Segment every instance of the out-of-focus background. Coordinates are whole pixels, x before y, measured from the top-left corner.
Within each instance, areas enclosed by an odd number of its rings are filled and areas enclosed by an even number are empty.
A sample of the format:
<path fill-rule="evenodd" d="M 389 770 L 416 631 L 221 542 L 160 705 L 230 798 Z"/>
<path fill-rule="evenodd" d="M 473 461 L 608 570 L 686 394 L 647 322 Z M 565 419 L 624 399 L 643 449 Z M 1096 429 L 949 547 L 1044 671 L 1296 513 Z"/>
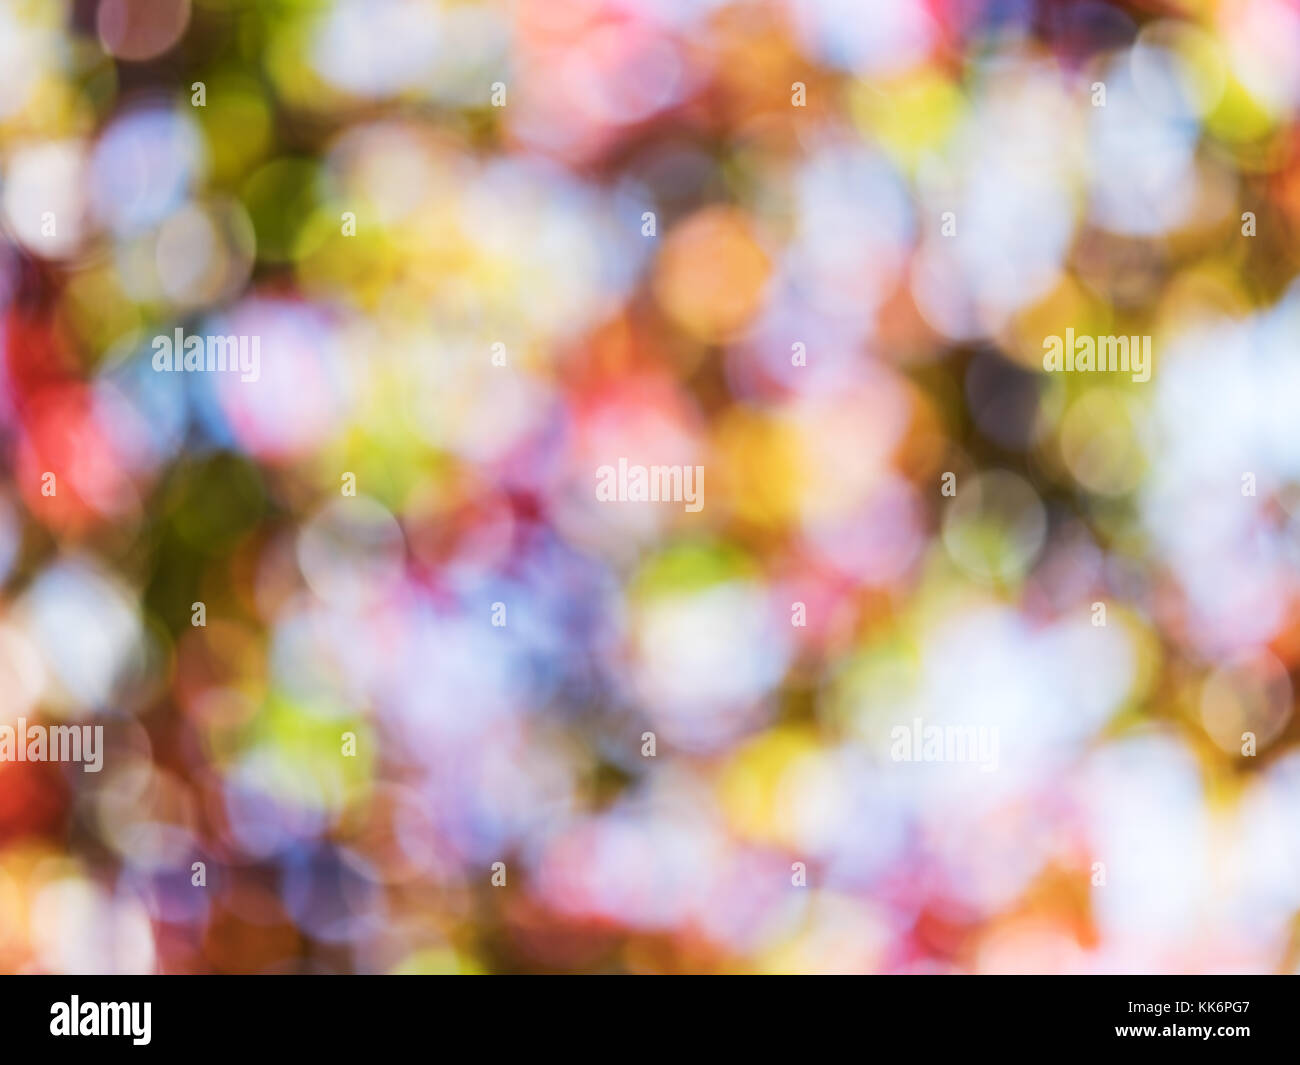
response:
<path fill-rule="evenodd" d="M 1300 656 L 1300 8 L 1293 0 L 1082 2 L 899 0 L 267 0 L 0 0 L 0 723 L 102 725 L 104 766 L 0 761 L 0 970 L 15 972 L 1296 972 L 1300 967 L 1300 742 L 1293 678 Z M 1153 337 L 1152 377 L 1043 371 L 1043 338 L 1066 333 Z M 597 468 L 619 462 L 704 467 L 703 505 L 598 501 Z M 258 337 L 260 376 L 155 372 L 153 343 L 174 333 Z M 915 746 L 931 733 L 980 738 L 977 748 Z"/>

